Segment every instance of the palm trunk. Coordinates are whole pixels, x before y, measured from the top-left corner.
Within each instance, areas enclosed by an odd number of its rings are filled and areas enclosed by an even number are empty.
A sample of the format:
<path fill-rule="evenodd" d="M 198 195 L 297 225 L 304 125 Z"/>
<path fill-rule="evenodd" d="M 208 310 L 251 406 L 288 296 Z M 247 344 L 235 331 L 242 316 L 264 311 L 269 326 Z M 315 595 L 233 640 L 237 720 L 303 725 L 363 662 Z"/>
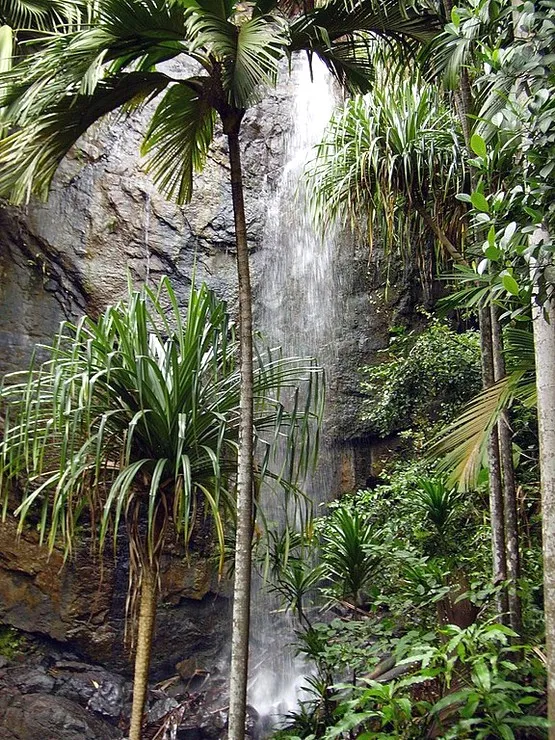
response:
<path fill-rule="evenodd" d="M 505 521 L 502 470 L 498 431 L 495 427 L 490 436 L 487 449 L 488 455 L 490 499 L 490 513 L 492 533 L 493 580 L 496 584 L 507 579 L 505 537 Z M 490 308 L 482 307 L 479 313 L 479 320 L 483 382 L 484 388 L 491 387 L 495 378 L 493 342 Z M 466 147 L 470 153 L 471 128 L 470 124 L 474 105 L 471 86 L 467 69 L 462 69 L 460 79 L 460 89 L 455 93 L 456 109 L 461 125 Z M 508 599 L 505 590 L 499 593 L 496 602 L 498 615 L 502 619 L 508 612 Z M 453 0 L 443 0 L 443 7 L 448 20 L 453 8 Z M 470 167 L 470 178 L 472 191 L 476 186 L 476 171 Z"/>
<path fill-rule="evenodd" d="M 520 577 L 520 560 L 516 490 L 512 452 L 512 436 L 508 411 L 504 410 L 500 416 L 498 427 L 499 446 L 502 469 L 504 498 L 503 502 L 506 568 L 506 574 L 509 582 L 508 595 L 509 626 L 520 635 L 522 628 L 521 603 L 518 594 L 518 581 Z M 495 382 L 506 376 L 506 371 L 503 353 L 503 342 L 499 318 L 499 309 L 492 305 L 491 310 L 492 342 L 494 373 Z"/>
<path fill-rule="evenodd" d="M 253 352 L 252 301 L 240 154 L 239 139 L 240 120 L 227 131 L 224 120 L 224 129 L 228 137 L 231 173 L 231 183 L 236 235 L 238 285 L 239 289 L 241 398 L 240 403 L 240 428 L 237 491 L 237 521 L 235 555 L 235 570 L 232 627 L 232 644 L 228 740 L 243 740 L 245 736 L 246 706 L 248 668 L 251 581 L 251 553 L 253 525 Z"/>
<path fill-rule="evenodd" d="M 498 430 L 495 426 L 490 435 L 488 444 L 489 482 L 490 500 L 490 515 L 492 538 L 493 579 L 495 585 L 502 583 L 507 579 L 507 570 L 505 544 L 505 526 L 504 503 Z M 482 307 L 479 314 L 483 385 L 485 389 L 494 384 L 495 378 L 491 315 L 488 307 Z M 500 620 L 504 622 L 508 609 L 508 600 L 506 590 L 502 589 L 498 594 L 496 600 L 497 613 Z"/>
<path fill-rule="evenodd" d="M 540 448 L 539 458 L 541 482 L 543 558 L 544 576 L 544 607 L 547 657 L 549 738 L 555 740 L 555 371 L 555 297 L 551 294 L 541 307 L 532 302 L 533 327 L 535 351 L 538 421 Z M 533 236 L 532 242 L 542 239 L 542 230 L 538 229 L 537 233 Z M 535 265 L 530 267 L 535 273 Z"/>
<path fill-rule="evenodd" d="M 142 721 L 148 686 L 148 681 L 153 633 L 156 613 L 156 570 L 152 564 L 145 560 L 141 567 L 142 570 L 138 624 L 137 628 L 132 707 L 129 736 L 129 740 L 141 740 Z"/>

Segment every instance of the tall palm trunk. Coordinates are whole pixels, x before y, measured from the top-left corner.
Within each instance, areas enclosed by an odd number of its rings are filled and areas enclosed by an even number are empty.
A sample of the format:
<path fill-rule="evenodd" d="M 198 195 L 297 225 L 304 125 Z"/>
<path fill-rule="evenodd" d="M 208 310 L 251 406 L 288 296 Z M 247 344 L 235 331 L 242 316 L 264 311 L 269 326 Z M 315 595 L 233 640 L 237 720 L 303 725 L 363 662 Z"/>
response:
<path fill-rule="evenodd" d="M 156 613 L 156 568 L 145 558 L 141 568 L 140 602 L 136 640 L 136 648 L 134 672 L 133 693 L 129 740 L 141 740 L 142 721 L 148 686 L 148 681 L 153 633 Z"/>
<path fill-rule="evenodd" d="M 499 449 L 502 468 L 503 484 L 503 504 L 505 544 L 506 575 L 509 582 L 508 595 L 509 626 L 520 635 L 522 628 L 521 602 L 518 593 L 518 581 L 520 577 L 520 563 L 518 521 L 515 478 L 514 473 L 512 436 L 508 411 L 504 410 L 500 416 L 498 427 Z M 491 309 L 492 341 L 494 372 L 496 382 L 506 376 L 506 372 L 503 351 L 503 339 L 499 319 L 499 308 L 492 304 Z"/>
<path fill-rule="evenodd" d="M 550 295 L 541 307 L 532 300 L 532 309 L 536 373 L 538 424 L 540 447 L 539 459 L 541 482 L 543 566 L 544 568 L 544 605 L 547 658 L 549 739 L 555 740 L 555 370 L 555 296 Z M 543 229 L 537 229 L 531 240 L 532 244 L 537 244 L 547 235 Z M 532 283 L 536 282 L 535 271 L 538 265 L 531 263 Z M 542 268 L 551 263 L 551 256 L 544 253 L 545 263 Z"/>
<path fill-rule="evenodd" d="M 235 570 L 232 627 L 232 644 L 228 740 L 243 740 L 245 736 L 246 706 L 249 642 L 252 544 L 253 520 L 253 356 L 252 298 L 243 191 L 239 136 L 242 113 L 230 121 L 223 119 L 224 129 L 228 139 L 231 174 L 231 184 L 236 236 L 237 268 L 239 291 L 240 341 L 240 363 L 241 383 L 239 452 L 237 480 L 237 520 L 235 554 Z"/>
<path fill-rule="evenodd" d="M 492 430 L 488 443 L 490 512 L 492 543 L 493 581 L 495 585 L 502 583 L 507 579 L 507 567 L 505 545 L 505 526 L 504 503 L 498 429 L 496 425 Z M 481 357 L 482 361 L 482 378 L 484 388 L 491 387 L 495 381 L 495 368 L 492 335 L 492 325 L 490 309 L 482 306 L 479 313 Z M 498 593 L 496 601 L 496 608 L 499 619 L 503 620 L 508 611 L 508 600 L 506 590 L 502 589 Z"/>

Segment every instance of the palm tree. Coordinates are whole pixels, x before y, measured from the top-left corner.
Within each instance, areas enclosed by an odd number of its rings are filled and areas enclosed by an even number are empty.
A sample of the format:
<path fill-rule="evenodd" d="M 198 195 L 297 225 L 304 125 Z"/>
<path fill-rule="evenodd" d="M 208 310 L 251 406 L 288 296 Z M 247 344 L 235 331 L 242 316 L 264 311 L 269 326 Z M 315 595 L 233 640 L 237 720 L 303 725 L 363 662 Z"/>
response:
<path fill-rule="evenodd" d="M 435 16 L 423 15 L 395 0 L 377 3 L 373 0 L 330 0 L 319 8 L 308 2 L 302 13 L 295 3 L 261 0 L 246 4 L 232 0 L 89 0 L 94 12 L 89 26 L 75 31 L 63 30 L 42 41 L 39 51 L 22 59 L 7 78 L 8 88 L 0 97 L 13 132 L 0 143 L 0 193 L 21 204 L 34 192 L 45 198 L 56 168 L 74 142 L 101 116 L 122 107 L 128 110 L 160 95 L 143 142 L 142 152 L 147 158 L 147 167 L 164 195 L 182 204 L 191 197 L 194 171 L 202 168 L 219 118 L 229 149 L 231 187 L 235 221 L 241 355 L 241 428 L 239 442 L 236 558 L 230 699 L 230 740 L 239 740 L 244 736 L 251 568 L 253 435 L 251 287 L 239 140 L 242 119 L 247 108 L 258 101 L 266 87 L 275 83 L 282 58 L 301 49 L 319 56 L 342 85 L 353 92 L 370 88 L 373 68 L 373 39 L 386 37 L 395 48 L 406 49 L 430 38 L 435 31 Z M 194 74 L 173 76 L 158 65 L 180 55 L 190 60 L 196 68 Z M 65 0 L 70 4 L 80 5 L 79 0 Z"/>
<path fill-rule="evenodd" d="M 109 307 L 96 322 L 86 316 L 75 326 L 65 323 L 43 363 L 7 377 L 0 396 L 6 408 L 5 434 L 0 450 L 0 482 L 6 512 L 11 482 L 23 486 L 17 511 L 20 529 L 39 511 L 41 541 L 47 540 L 50 549 L 60 544 L 70 556 L 79 528 L 86 519 L 102 550 L 110 534 L 115 541 L 121 521 L 127 528 L 131 569 L 130 590 L 139 597 L 137 624 L 134 687 L 130 739 L 140 738 L 155 617 L 159 557 L 169 528 L 180 531 L 187 549 L 196 526 L 209 519 L 223 559 L 225 521 L 235 515 L 234 489 L 239 429 L 240 376 L 237 370 L 238 346 L 232 333 L 226 308 L 205 286 L 191 290 L 185 319 L 181 318 L 177 299 L 166 278 L 156 291 L 131 292 L 128 302 Z M 305 363 L 271 354 L 256 364 L 254 375 L 255 409 L 254 426 L 260 449 L 260 474 L 270 475 L 270 447 L 278 432 L 296 441 L 288 450 L 292 473 L 306 469 L 313 443 L 302 430 L 316 409 L 318 370 L 310 361 Z M 298 389 L 302 384 L 308 394 L 306 412 L 288 411 L 279 400 L 281 391 Z M 294 493 L 296 481 L 278 478 L 279 484 Z"/>

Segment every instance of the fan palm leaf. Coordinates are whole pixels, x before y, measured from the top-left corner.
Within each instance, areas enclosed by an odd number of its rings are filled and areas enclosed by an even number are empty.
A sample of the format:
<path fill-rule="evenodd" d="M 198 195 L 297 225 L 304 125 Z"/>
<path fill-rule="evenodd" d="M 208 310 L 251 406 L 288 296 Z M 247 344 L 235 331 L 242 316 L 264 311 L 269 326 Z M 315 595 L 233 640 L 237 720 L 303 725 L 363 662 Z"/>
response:
<path fill-rule="evenodd" d="M 59 25 L 65 25 L 89 19 L 94 5 L 94 0 L 35 0 L 0 0 L 0 22 L 9 26 L 16 31 L 48 31 Z"/>

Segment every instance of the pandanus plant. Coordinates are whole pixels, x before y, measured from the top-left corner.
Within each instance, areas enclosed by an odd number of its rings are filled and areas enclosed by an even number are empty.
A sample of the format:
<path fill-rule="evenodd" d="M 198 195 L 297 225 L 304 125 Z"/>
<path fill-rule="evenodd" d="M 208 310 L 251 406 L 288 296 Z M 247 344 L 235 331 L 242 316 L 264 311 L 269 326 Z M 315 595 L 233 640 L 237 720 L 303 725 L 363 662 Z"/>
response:
<path fill-rule="evenodd" d="M 120 525 L 126 524 L 131 570 L 130 588 L 138 597 L 134 686 L 130 739 L 140 738 L 147 686 L 152 637 L 155 619 L 159 560 L 166 537 L 171 530 L 181 533 L 186 550 L 195 528 L 208 519 L 223 560 L 225 523 L 234 518 L 239 422 L 240 375 L 237 369 L 238 348 L 224 302 L 217 300 L 205 285 L 191 289 L 185 318 L 167 278 L 155 290 L 131 291 L 128 300 L 109 307 L 97 321 L 85 316 L 76 326 L 65 322 L 42 363 L 35 361 L 29 370 L 6 377 L 0 396 L 5 412 L 5 432 L 0 448 L 0 488 L 6 515 L 15 486 L 20 530 L 33 520 L 38 521 L 41 541 L 70 555 L 83 524 L 89 527 L 100 549 L 117 537 Z M 255 437 L 259 447 L 258 477 L 271 476 L 272 445 L 279 436 L 288 439 L 289 479 L 273 476 L 282 489 L 296 492 L 295 476 L 308 466 L 316 437 L 308 432 L 319 402 L 319 371 L 313 362 L 282 358 L 272 351 L 254 365 Z M 307 402 L 288 409 L 280 400 L 284 391 L 289 398 L 302 388 Z"/>
<path fill-rule="evenodd" d="M 128 110 L 157 98 L 142 147 L 150 173 L 163 194 L 181 204 L 191 198 L 194 172 L 202 169 L 219 121 L 228 146 L 230 183 L 235 225 L 242 383 L 238 469 L 238 507 L 230 700 L 230 740 L 242 740 L 245 730 L 251 564 L 253 472 L 253 396 L 252 299 L 240 146 L 241 125 L 247 109 L 259 102 L 266 88 L 274 85 L 287 56 L 304 50 L 321 58 L 337 81 L 351 92 L 370 90 L 373 80 L 375 39 L 386 38 L 400 54 L 435 36 L 439 19 L 401 0 L 328 0 L 324 3 L 265 0 L 63 0 L 67 4 L 91 9 L 90 23 L 76 30 L 62 26 L 39 43 L 36 50 L 18 61 L 0 93 L 0 107 L 4 107 L 10 133 L 0 143 L 0 193 L 17 203 L 27 201 L 33 192 L 46 197 L 55 170 L 72 145 L 99 118 L 118 109 Z M 177 71 L 168 69 L 167 61 L 176 57 L 189 62 Z"/>

